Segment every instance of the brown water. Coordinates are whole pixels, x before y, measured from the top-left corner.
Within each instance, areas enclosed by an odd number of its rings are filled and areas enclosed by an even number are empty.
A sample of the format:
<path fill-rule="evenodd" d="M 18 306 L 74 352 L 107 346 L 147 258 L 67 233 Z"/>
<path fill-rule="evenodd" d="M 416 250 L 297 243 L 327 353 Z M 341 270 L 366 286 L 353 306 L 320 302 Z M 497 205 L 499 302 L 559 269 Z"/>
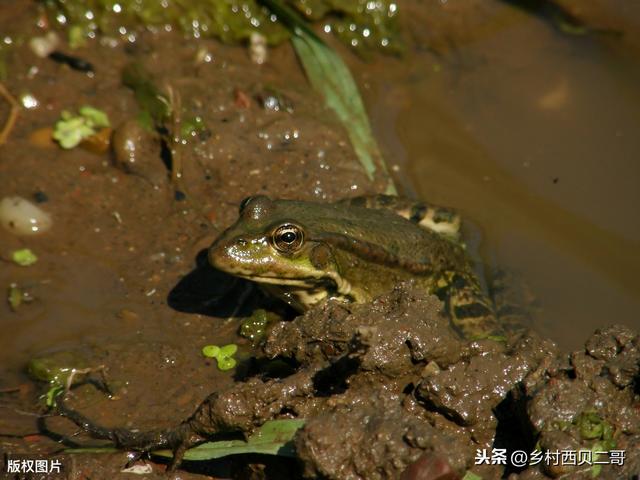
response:
<path fill-rule="evenodd" d="M 458 207 L 483 230 L 482 254 L 489 264 L 520 272 L 541 304 L 536 327 L 566 347 L 577 347 L 593 329 L 615 322 L 640 328 L 640 224 L 637 209 L 640 204 L 640 172 L 639 153 L 640 99 L 637 49 L 633 42 L 640 14 L 620 21 L 628 6 L 612 5 L 611 17 L 625 33 L 624 38 L 604 35 L 568 36 L 553 30 L 544 20 L 507 6 L 496 8 L 488 22 L 478 21 L 475 33 L 467 31 L 462 41 L 436 55 L 428 51 L 412 52 L 404 62 L 386 60 L 359 77 L 365 85 L 374 128 L 390 162 L 399 164 L 401 178 L 421 198 Z M 498 27 L 486 28 L 492 21 Z"/>

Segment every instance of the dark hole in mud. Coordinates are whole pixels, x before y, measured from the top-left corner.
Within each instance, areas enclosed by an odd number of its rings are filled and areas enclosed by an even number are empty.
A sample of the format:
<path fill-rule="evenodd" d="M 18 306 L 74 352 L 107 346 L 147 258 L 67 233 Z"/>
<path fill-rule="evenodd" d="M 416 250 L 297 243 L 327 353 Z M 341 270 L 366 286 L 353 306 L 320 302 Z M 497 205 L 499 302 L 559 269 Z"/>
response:
<path fill-rule="evenodd" d="M 498 449 L 502 448 L 507 450 L 507 456 L 511 455 L 512 451 L 521 450 L 527 452 L 533 451 L 537 440 L 527 416 L 526 405 L 527 400 L 526 396 L 519 386 L 509 392 L 504 400 L 498 404 L 494 411 L 494 413 L 498 421 L 497 424 L 494 444 L 494 448 Z M 504 470 L 503 478 L 508 477 L 512 473 L 519 473 L 528 467 L 516 467 L 509 463 Z"/>
<path fill-rule="evenodd" d="M 259 376 L 264 379 L 283 379 L 295 373 L 301 365 L 293 359 L 283 358 L 272 359 L 251 357 L 244 362 L 241 362 L 240 367 L 234 375 L 234 380 L 238 381 L 250 377 Z M 239 372 L 243 372 L 242 376 Z"/>
<path fill-rule="evenodd" d="M 299 463 L 293 459 L 257 454 L 251 454 L 249 455 L 242 455 L 234 457 L 230 463 L 230 468 L 231 478 L 246 479 L 261 478 L 265 478 L 277 480 L 282 480 L 302 477 Z"/>
<path fill-rule="evenodd" d="M 408 395 L 412 394 L 415 389 L 415 385 L 412 382 L 405 386 L 405 387 L 402 391 L 403 394 Z"/>
<path fill-rule="evenodd" d="M 160 149 L 160 158 L 169 173 L 172 168 L 172 154 L 171 149 L 165 140 L 160 142 L 161 151 Z M 165 134 L 169 132 L 160 132 L 158 133 Z"/>
<path fill-rule="evenodd" d="M 342 357 L 327 368 L 320 371 L 313 378 L 315 392 L 317 397 L 327 397 L 338 394 L 344 393 L 348 388 L 347 379 L 358 370 L 359 363 L 357 359 L 346 357 Z"/>

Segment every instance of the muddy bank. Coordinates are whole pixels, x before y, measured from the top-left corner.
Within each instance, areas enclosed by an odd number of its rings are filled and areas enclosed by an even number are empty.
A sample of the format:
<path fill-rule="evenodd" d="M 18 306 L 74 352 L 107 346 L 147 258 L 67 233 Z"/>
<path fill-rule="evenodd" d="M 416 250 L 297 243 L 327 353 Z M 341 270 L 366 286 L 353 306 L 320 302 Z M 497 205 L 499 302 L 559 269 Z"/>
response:
<path fill-rule="evenodd" d="M 0 451 L 63 459 L 76 478 L 117 478 L 129 459 L 126 453 L 68 456 L 59 453 L 62 439 L 68 445 L 100 445 L 62 418 L 44 415 L 44 427 L 36 415 L 45 412 L 39 396 L 48 389 L 25 378 L 24 365 L 32 357 L 68 350 L 87 367 L 103 367 L 114 395 L 111 399 L 88 385 L 75 389 L 69 403 L 92 420 L 111 428 L 172 429 L 197 412 L 185 425 L 207 435 L 247 434 L 272 418 L 307 418 L 307 423 L 294 440 L 301 461 L 249 456 L 202 465 L 185 464 L 180 478 L 289 478 L 295 476 L 342 478 L 458 478 L 470 469 L 487 479 L 506 473 L 502 466 L 474 465 L 478 449 L 626 450 L 624 466 L 602 465 L 601 478 L 629 477 L 638 473 L 638 335 L 620 326 L 592 335 L 585 348 L 568 356 L 534 334 L 512 336 L 506 343 L 461 341 L 451 334 L 437 302 L 405 286 L 369 305 L 345 307 L 334 303 L 285 323 L 276 323 L 260 348 L 237 336 L 241 318 L 266 299 L 251 291 L 243 310 L 237 311 L 238 298 L 246 298 L 247 285 L 216 274 L 197 262 L 197 255 L 236 217 L 238 202 L 248 195 L 263 193 L 276 197 L 329 200 L 381 190 L 360 169 L 344 131 L 309 89 L 289 47 L 270 50 L 270 61 L 258 67 L 244 47 L 225 47 L 212 40 L 188 41 L 172 32 L 140 34 L 135 41 L 104 39 L 72 52 L 96 67 L 92 76 L 33 54 L 25 40 L 46 30 L 35 22 L 40 12 L 28 2 L 5 2 L 0 8 L 0 21 L 16 45 L 7 58 L 10 74 L 4 83 L 16 97 L 29 93 L 37 100 L 36 108 L 22 109 L 7 144 L 0 147 L 0 196 L 19 195 L 33 201 L 53 216 L 53 228 L 43 236 L 24 238 L 0 232 L 1 255 L 26 246 L 38 255 L 38 263 L 28 268 L 2 261 L 0 288 L 16 282 L 35 299 L 16 310 L 0 303 Z M 183 190 L 172 184 L 156 143 L 145 144 L 135 169 L 123 169 L 110 154 L 97 155 L 80 149 L 66 151 L 33 141 L 33 133 L 54 124 L 62 110 L 89 104 L 106 111 L 115 129 L 134 120 L 139 111 L 131 91 L 121 84 L 120 70 L 131 61 L 141 61 L 157 81 L 179 93 L 185 118 L 201 117 L 204 128 L 181 149 L 184 172 Z M 222 373 L 199 352 L 208 343 L 238 343 L 239 369 Z M 506 469 L 525 478 L 567 473 L 559 467 L 539 465 L 522 472 Z M 149 475 L 162 476 L 165 465 L 155 458 Z M 274 371 L 267 360 L 278 358 L 285 364 Z M 591 479 L 592 467 L 583 466 L 580 475 Z"/>
<path fill-rule="evenodd" d="M 405 286 L 369 305 L 347 307 L 335 303 L 273 328 L 262 350 L 271 358 L 284 357 L 299 363 L 298 371 L 285 379 L 243 384 L 219 395 L 207 421 L 228 428 L 245 430 L 266 417 L 263 399 L 256 403 L 249 399 L 268 391 L 268 415 L 302 416 L 309 419 L 294 441 L 307 478 L 455 478 L 471 470 L 485 478 L 495 478 L 511 472 L 514 479 L 522 468 L 476 465 L 478 450 L 506 449 L 508 458 L 514 451 L 613 450 L 626 451 L 624 466 L 604 465 L 599 478 L 626 478 L 638 473 L 640 421 L 637 385 L 640 368 L 640 336 L 623 327 L 614 326 L 593 334 L 583 349 L 568 355 L 559 353 L 554 344 L 531 333 L 514 335 L 505 343 L 490 341 L 463 342 L 453 336 L 436 300 Z M 520 473 L 523 478 L 568 474 L 590 478 L 593 466 L 560 466 L 543 462 Z M 242 409 L 230 408 L 226 396 L 235 400 L 243 394 Z"/>
<path fill-rule="evenodd" d="M 637 388 L 640 377 L 640 336 L 619 325 L 592 334 L 582 350 L 567 354 L 559 353 L 554 343 L 530 332 L 511 335 L 505 342 L 492 340 L 462 341 L 451 330 L 448 319 L 442 315 L 440 302 L 407 284 L 369 304 L 347 306 L 333 301 L 293 320 L 273 324 L 256 358 L 260 366 L 241 381 L 208 397 L 185 423 L 162 434 L 116 433 L 117 444 L 128 449 L 189 446 L 206 439 L 232 433 L 250 434 L 266 421 L 278 418 L 303 418 L 307 421 L 294 438 L 301 476 L 308 478 L 354 479 L 358 478 L 455 479 L 472 472 L 483 478 L 539 478 L 569 475 L 573 478 L 631 478 L 640 471 L 640 401 Z M 519 463 L 519 452 L 534 455 L 552 454 L 528 467 Z M 562 452 L 589 452 L 589 462 L 560 460 Z M 269 361 L 286 361 L 290 370 L 276 375 Z M 505 466 L 493 456 L 500 450 L 505 456 Z M 245 460 L 254 471 L 261 464 Z M 177 443 L 165 443 L 173 435 Z"/>

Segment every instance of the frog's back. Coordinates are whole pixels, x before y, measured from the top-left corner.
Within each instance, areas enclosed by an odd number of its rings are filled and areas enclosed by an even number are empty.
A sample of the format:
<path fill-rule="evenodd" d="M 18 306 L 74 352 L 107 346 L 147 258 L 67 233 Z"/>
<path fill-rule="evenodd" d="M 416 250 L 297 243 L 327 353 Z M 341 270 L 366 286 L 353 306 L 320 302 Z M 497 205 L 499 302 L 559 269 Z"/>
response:
<path fill-rule="evenodd" d="M 311 239 L 318 240 L 332 241 L 340 244 L 341 248 L 346 248 L 366 256 L 367 260 L 382 263 L 396 263 L 415 274 L 429 274 L 434 271 L 451 268 L 463 268 L 466 262 L 464 251 L 459 245 L 433 231 L 421 227 L 389 210 L 368 208 L 367 206 L 349 205 L 342 202 L 317 204 L 291 200 L 276 200 L 273 221 L 277 223 L 289 219 L 293 222 L 302 223 Z"/>

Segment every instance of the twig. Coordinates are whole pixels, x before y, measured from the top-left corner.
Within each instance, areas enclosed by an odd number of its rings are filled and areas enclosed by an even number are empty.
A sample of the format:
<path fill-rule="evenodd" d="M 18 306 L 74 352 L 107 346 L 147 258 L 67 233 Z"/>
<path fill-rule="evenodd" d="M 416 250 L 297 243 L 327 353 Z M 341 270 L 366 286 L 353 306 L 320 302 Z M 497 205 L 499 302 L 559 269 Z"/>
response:
<path fill-rule="evenodd" d="M 174 188 L 182 189 L 182 178 L 183 168 L 181 152 L 181 146 L 179 138 L 180 137 L 182 120 L 181 115 L 181 95 L 168 84 L 166 89 L 170 107 L 171 123 L 169 134 L 169 139 L 172 158 L 171 173 L 171 177 Z"/>
<path fill-rule="evenodd" d="M 7 117 L 6 121 L 4 125 L 0 131 L 0 145 L 4 144 L 8 137 L 16 122 L 19 110 L 19 105 L 15 98 L 13 97 L 2 83 L 0 83 L 0 94 L 8 103 L 10 107 L 9 113 Z"/>
<path fill-rule="evenodd" d="M 19 392 L 23 389 L 22 388 L 21 386 L 16 386 L 18 387 L 11 387 L 0 389 L 0 394 L 12 393 Z M 1 257 L 0 260 L 2 260 Z"/>

